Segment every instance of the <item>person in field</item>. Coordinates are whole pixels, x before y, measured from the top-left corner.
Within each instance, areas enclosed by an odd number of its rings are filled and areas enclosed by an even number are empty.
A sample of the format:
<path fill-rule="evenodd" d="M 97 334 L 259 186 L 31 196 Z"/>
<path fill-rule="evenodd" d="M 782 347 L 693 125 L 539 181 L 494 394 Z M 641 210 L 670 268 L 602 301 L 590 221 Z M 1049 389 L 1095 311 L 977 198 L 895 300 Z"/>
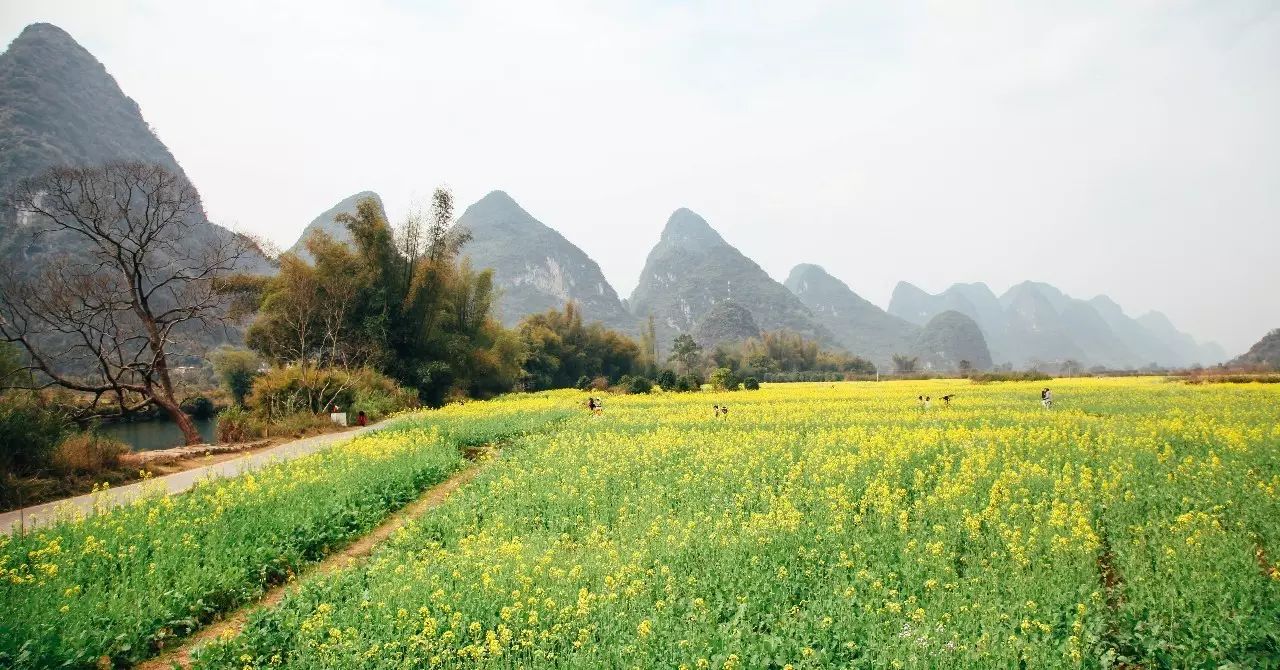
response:
<path fill-rule="evenodd" d="M 929 409 L 931 405 L 931 397 L 929 396 L 925 396 L 923 406 L 924 409 Z"/>
<path fill-rule="evenodd" d="M 925 406 L 925 399 L 923 395 L 919 395 L 917 399 L 919 408 L 924 410 Z"/>
<path fill-rule="evenodd" d="M 1046 387 L 1042 390 L 1041 395 L 1041 401 L 1044 408 L 1048 409 L 1052 407 L 1053 401 L 1052 394 L 1050 389 Z"/>
<path fill-rule="evenodd" d="M 944 407 L 949 407 L 951 401 L 955 394 L 949 394 L 941 397 L 944 403 Z"/>
<path fill-rule="evenodd" d="M 716 418 L 727 417 L 729 410 L 728 406 L 714 405 L 713 407 Z"/>
<path fill-rule="evenodd" d="M 362 427 L 368 425 L 368 419 L 365 411 L 361 410 L 358 414 L 357 421 L 357 425 Z"/>

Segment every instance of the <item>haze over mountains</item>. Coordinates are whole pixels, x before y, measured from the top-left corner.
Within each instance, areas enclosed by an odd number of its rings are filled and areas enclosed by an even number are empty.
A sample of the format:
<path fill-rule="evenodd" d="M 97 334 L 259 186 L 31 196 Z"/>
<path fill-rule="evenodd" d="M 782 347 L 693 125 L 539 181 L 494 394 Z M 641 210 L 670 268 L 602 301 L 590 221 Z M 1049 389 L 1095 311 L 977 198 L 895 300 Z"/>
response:
<path fill-rule="evenodd" d="M 994 361 L 1020 367 L 1071 359 L 1087 366 L 1100 366 L 1116 369 L 1134 369 L 1153 364 L 1170 367 L 1217 363 L 1226 359 L 1225 352 L 1215 343 L 1198 343 L 1190 336 L 1177 330 L 1162 313 L 1151 312 L 1132 319 L 1108 296 L 1097 296 L 1087 301 L 1074 298 L 1046 283 L 1027 281 L 1014 286 L 998 298 L 984 283 L 956 284 L 938 294 L 930 294 L 906 282 L 900 282 L 895 288 L 888 312 L 918 325 L 948 309 L 968 315 L 978 324 L 987 340 Z"/>
<path fill-rule="evenodd" d="M 935 296 L 904 282 L 898 285 L 887 311 L 864 299 L 822 267 L 801 263 L 782 284 L 724 239 L 702 216 L 682 207 L 671 214 L 649 254 L 637 286 L 628 300 L 621 300 L 592 258 L 549 225 L 540 222 L 503 191 L 493 191 L 464 211 L 457 221 L 474 235 L 463 252 L 476 267 L 492 267 L 500 290 L 499 315 L 505 325 L 513 325 L 527 314 L 559 308 L 572 299 L 587 318 L 634 335 L 651 315 L 664 353 L 677 333 L 693 333 L 705 346 L 751 337 L 765 330 L 788 330 L 887 366 L 894 353 L 916 356 L 927 366 L 953 369 L 962 359 L 979 368 L 1002 363 L 1020 366 L 1073 359 L 1086 366 L 1133 368 L 1153 363 L 1169 366 L 1220 362 L 1226 355 L 1215 345 L 1198 343 L 1155 311 L 1133 319 L 1105 295 L 1080 301 L 1047 284 L 1025 281 L 998 297 L 984 284 L 957 284 Z M 7 192 L 17 181 L 53 164 L 89 165 L 122 158 L 157 163 L 181 174 L 177 160 L 149 129 L 137 105 L 120 90 L 103 65 L 56 26 L 38 23 L 27 28 L 0 58 L 0 186 Z M 0 262 L 30 265 L 50 250 L 31 240 L 11 210 L 0 208 Z M 375 192 L 365 191 L 343 199 L 310 223 L 291 250 L 306 256 L 302 240 L 320 229 L 341 240 L 349 234 L 333 219 Z M 212 236 L 234 234 L 200 217 L 202 229 Z M 257 255 L 247 269 L 270 273 L 270 262 Z"/>

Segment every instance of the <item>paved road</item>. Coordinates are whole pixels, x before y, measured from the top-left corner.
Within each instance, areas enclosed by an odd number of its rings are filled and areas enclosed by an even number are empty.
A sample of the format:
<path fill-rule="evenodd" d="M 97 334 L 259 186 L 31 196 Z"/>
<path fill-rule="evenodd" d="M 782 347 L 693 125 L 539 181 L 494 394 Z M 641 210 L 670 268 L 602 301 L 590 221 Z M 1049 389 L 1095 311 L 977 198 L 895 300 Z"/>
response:
<path fill-rule="evenodd" d="M 148 493 L 161 485 L 171 494 L 187 490 L 204 478 L 235 476 L 247 471 L 256 469 L 272 461 L 286 460 L 309 454 L 369 431 L 374 431 L 389 425 L 385 423 L 341 432 L 320 435 L 289 442 L 247 455 L 213 464 L 111 489 L 105 494 L 88 494 L 16 510 L 0 514 L 0 532 L 16 533 L 23 529 L 27 530 L 56 521 L 60 514 L 73 514 L 78 510 L 89 514 L 94 510 L 95 502 L 110 507 L 126 504 L 140 496 L 145 485 Z"/>

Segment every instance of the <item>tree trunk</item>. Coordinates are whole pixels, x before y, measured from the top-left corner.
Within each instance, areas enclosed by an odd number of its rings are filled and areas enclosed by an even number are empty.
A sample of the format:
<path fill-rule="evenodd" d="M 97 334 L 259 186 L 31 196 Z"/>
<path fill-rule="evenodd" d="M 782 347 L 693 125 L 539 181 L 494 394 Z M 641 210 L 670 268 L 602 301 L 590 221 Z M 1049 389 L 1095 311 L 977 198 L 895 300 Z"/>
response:
<path fill-rule="evenodd" d="M 183 412 L 180 406 L 170 395 L 161 392 L 154 394 L 154 402 L 166 412 L 183 433 L 185 444 L 189 446 L 199 444 L 204 441 L 195 426 L 190 416 Z"/>

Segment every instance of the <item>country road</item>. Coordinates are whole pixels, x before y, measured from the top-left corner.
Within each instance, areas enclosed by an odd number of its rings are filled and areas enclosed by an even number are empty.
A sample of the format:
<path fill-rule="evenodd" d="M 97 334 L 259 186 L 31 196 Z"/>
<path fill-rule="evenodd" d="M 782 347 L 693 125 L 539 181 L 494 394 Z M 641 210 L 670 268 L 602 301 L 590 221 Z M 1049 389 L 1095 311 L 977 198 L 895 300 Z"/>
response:
<path fill-rule="evenodd" d="M 102 493 L 92 493 L 24 508 L 0 514 L 0 532 L 15 533 L 28 531 L 77 512 L 92 513 L 96 506 L 113 507 L 129 503 L 145 492 L 154 492 L 161 486 L 170 494 L 186 491 L 203 479 L 235 476 L 244 472 L 257 469 L 273 461 L 286 460 L 313 453 L 368 432 L 385 428 L 389 422 L 342 432 L 319 435 L 289 442 L 244 456 L 111 489 Z"/>

